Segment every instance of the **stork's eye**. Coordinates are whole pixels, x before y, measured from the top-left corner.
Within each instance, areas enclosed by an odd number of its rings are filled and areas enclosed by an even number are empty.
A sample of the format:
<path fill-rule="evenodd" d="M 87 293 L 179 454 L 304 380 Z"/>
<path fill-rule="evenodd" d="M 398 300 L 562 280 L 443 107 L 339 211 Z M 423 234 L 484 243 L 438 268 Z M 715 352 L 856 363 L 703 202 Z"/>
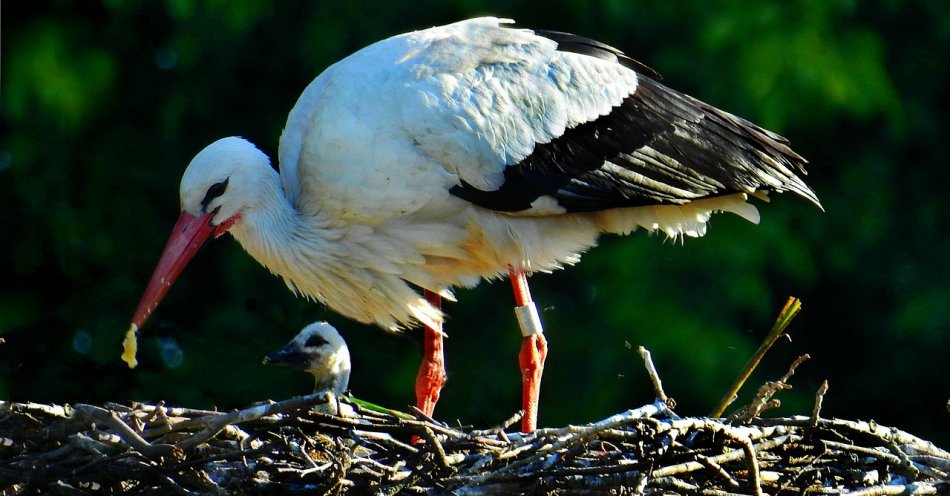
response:
<path fill-rule="evenodd" d="M 207 190 L 206 194 L 201 203 L 202 207 L 207 207 L 210 202 L 214 199 L 221 196 L 226 190 L 228 184 L 229 178 L 228 178 L 223 181 L 213 185 Z"/>
<path fill-rule="evenodd" d="M 313 335 L 308 338 L 304 345 L 306 347 L 317 347 L 329 344 L 326 339 L 319 335 Z"/>

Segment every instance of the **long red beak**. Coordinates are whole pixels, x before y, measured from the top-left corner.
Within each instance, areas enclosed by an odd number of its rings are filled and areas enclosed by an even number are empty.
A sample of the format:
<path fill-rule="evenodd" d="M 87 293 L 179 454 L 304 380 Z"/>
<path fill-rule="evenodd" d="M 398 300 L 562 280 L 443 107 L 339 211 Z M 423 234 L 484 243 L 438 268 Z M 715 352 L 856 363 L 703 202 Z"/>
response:
<path fill-rule="evenodd" d="M 186 212 L 182 212 L 172 232 L 132 319 L 133 326 L 140 329 L 161 301 L 171 286 L 191 259 L 210 236 L 217 233 L 221 226 L 211 226 L 210 221 L 212 213 L 207 213 L 197 217 Z"/>

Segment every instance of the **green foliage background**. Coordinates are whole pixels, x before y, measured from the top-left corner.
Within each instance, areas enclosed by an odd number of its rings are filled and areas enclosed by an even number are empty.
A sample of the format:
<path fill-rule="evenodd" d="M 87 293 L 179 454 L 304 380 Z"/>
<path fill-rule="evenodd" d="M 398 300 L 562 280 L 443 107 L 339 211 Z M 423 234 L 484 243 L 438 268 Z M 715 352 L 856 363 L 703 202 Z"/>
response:
<path fill-rule="evenodd" d="M 178 212 L 177 182 L 190 157 L 210 141 L 230 134 L 248 137 L 273 157 L 286 115 L 305 85 L 325 67 L 361 47 L 390 35 L 483 14 L 515 18 L 524 26 L 568 31 L 601 39 L 661 71 L 667 84 L 783 133 L 811 163 L 809 181 L 820 194 L 826 213 L 790 196 L 774 195 L 757 226 L 726 215 L 715 217 L 707 237 L 678 244 L 639 232 L 625 238 L 607 238 L 576 267 L 531 279 L 551 344 L 540 410 L 542 426 L 584 422 L 653 400 L 634 346 L 647 345 L 683 415 L 708 413 L 758 343 L 788 294 L 802 297 L 805 310 L 792 326 L 793 342 L 780 344 L 754 379 L 755 383 L 780 375 L 793 357 L 808 351 L 814 358 L 801 369 L 780 413 L 809 413 L 815 387 L 826 377 L 831 385 L 825 415 L 874 419 L 948 444 L 950 289 L 947 141 L 950 77 L 950 3 L 924 0 L 660 1 L 389 1 L 331 2 L 62 0 L 3 4 L 0 79 L 0 332 L 0 398 L 23 401 L 161 400 L 188 406 L 229 408 L 308 392 L 310 380 L 301 374 L 260 366 L 262 355 L 284 343 L 309 321 L 328 318 L 351 343 L 354 360 L 353 391 L 362 398 L 398 408 L 413 402 L 412 384 L 420 353 L 417 331 L 395 336 L 349 322 L 320 306 L 296 298 L 229 239 L 212 243 L 193 261 L 144 331 L 139 368 L 131 372 L 119 360 L 120 340 Z M 516 357 L 519 340 L 506 281 L 459 292 L 460 302 L 449 305 L 447 356 L 450 377 L 436 416 L 485 427 L 506 419 L 520 404 Z"/>

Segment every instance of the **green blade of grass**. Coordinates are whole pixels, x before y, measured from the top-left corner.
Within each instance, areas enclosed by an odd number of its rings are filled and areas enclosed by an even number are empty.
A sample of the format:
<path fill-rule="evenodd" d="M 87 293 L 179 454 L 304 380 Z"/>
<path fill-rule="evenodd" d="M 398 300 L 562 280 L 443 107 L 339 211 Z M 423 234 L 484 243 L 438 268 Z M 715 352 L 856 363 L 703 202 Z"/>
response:
<path fill-rule="evenodd" d="M 790 323 L 801 309 L 801 301 L 794 297 L 789 297 L 785 305 L 777 317 L 769 333 L 754 355 L 749 360 L 731 387 L 710 415 L 714 418 L 721 417 L 725 410 L 735 399 L 739 391 L 767 352 L 784 333 Z"/>
<path fill-rule="evenodd" d="M 346 397 L 351 403 L 367 410 L 390 415 L 399 418 L 407 420 L 415 420 L 415 417 L 407 413 L 387 408 L 355 397 L 350 394 Z"/>

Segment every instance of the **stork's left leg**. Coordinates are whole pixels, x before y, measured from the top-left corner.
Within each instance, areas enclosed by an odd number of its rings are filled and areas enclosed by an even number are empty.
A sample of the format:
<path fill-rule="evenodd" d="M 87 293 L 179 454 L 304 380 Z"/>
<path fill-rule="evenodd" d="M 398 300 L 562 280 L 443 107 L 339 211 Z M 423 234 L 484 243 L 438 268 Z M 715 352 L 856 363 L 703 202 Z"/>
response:
<path fill-rule="evenodd" d="M 514 292 L 516 305 L 515 312 L 524 338 L 519 356 L 519 363 L 523 379 L 522 389 L 523 407 L 525 414 L 522 420 L 522 432 L 530 432 L 536 429 L 541 377 L 544 363 L 547 353 L 547 343 L 544 336 L 537 308 L 530 295 L 525 271 L 509 266 L 509 274 Z"/>
<path fill-rule="evenodd" d="M 417 407 L 427 415 L 432 416 L 446 378 L 443 349 L 443 335 L 441 327 L 435 328 L 425 325 L 423 340 L 423 355 L 416 381 L 415 389 L 417 400 Z M 424 298 L 437 308 L 441 308 L 441 298 L 438 293 L 424 290 Z"/>

